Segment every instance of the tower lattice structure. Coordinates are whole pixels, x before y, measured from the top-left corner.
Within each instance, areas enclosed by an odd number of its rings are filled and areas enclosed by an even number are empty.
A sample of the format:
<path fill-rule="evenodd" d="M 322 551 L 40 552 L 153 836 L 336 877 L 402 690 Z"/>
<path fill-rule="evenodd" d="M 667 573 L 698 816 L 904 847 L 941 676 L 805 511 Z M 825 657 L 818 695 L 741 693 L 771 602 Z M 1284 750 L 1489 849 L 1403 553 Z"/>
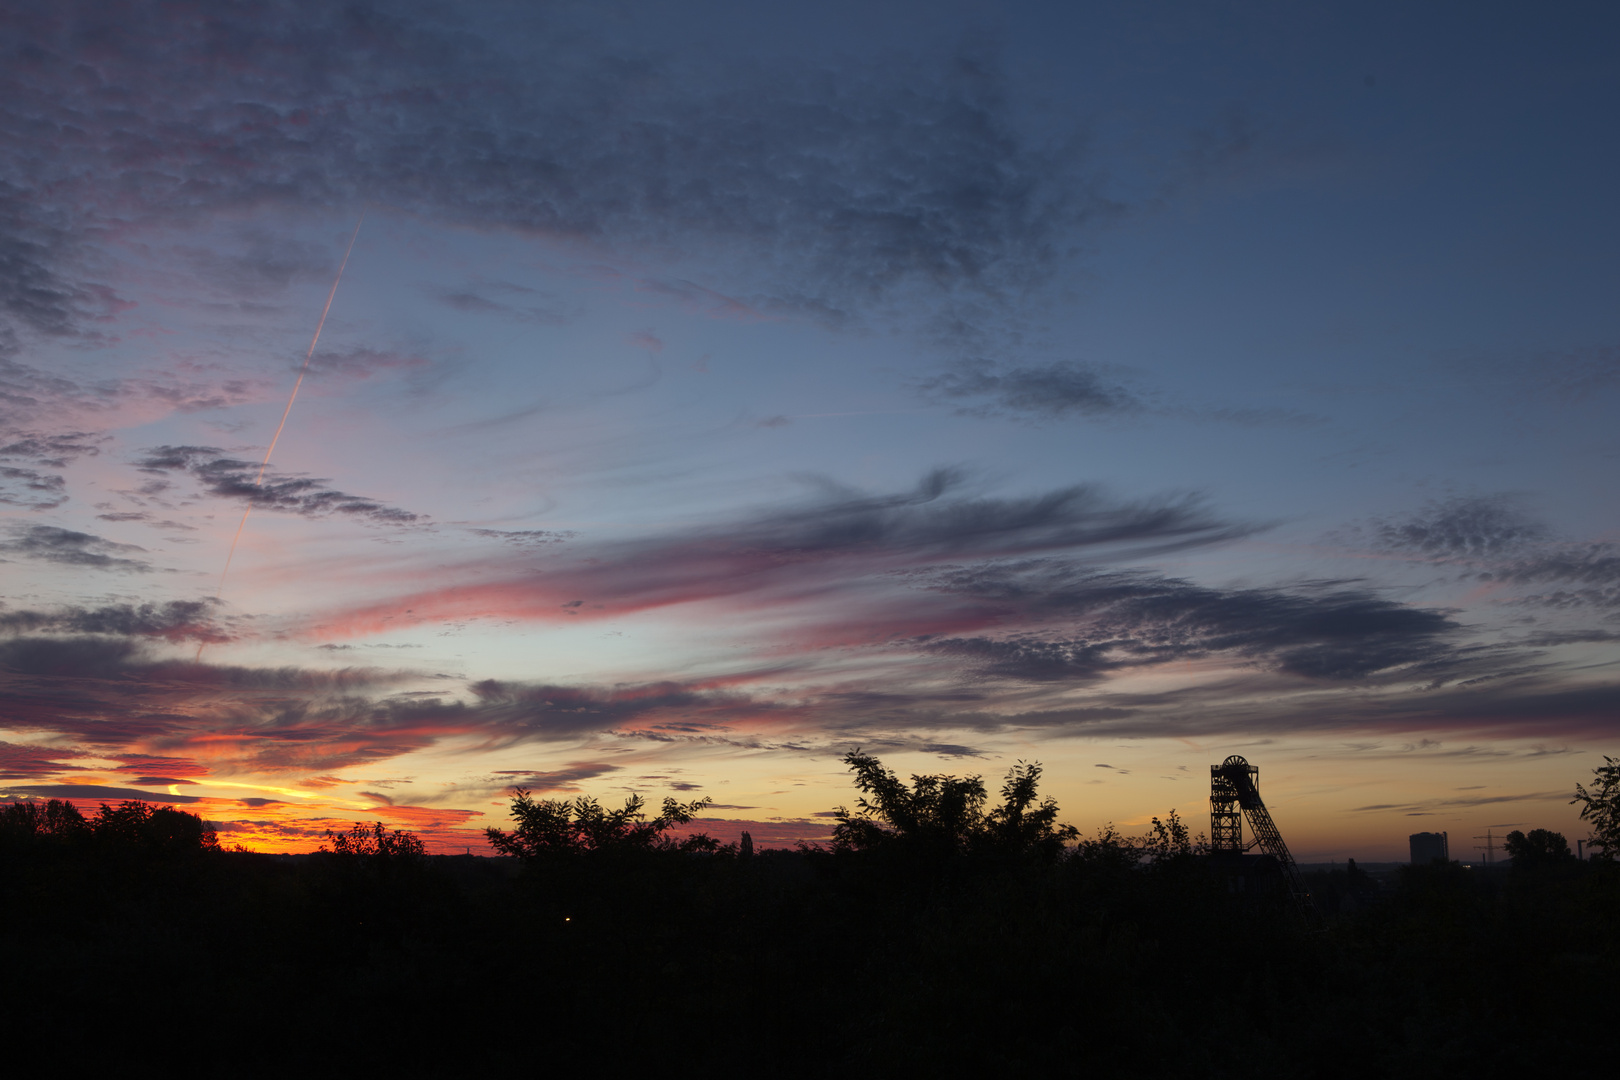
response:
<path fill-rule="evenodd" d="M 1309 929 L 1318 929 L 1321 925 L 1321 917 L 1305 885 L 1299 870 L 1259 794 L 1257 777 L 1259 770 L 1239 755 L 1231 755 L 1220 765 L 1211 766 L 1211 847 L 1214 854 L 1240 855 L 1256 844 L 1279 864 L 1290 895 Z M 1243 840 L 1242 823 L 1246 816 L 1255 839 L 1246 846 Z"/>

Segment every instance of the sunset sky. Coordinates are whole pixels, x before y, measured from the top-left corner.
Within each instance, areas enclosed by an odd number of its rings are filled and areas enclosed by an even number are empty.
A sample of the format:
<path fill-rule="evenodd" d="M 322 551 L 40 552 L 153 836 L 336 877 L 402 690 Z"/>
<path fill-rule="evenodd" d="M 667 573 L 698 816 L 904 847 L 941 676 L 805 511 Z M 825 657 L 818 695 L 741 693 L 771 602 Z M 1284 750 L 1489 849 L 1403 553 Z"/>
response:
<path fill-rule="evenodd" d="M 774 847 L 826 836 L 831 808 L 854 800 L 841 756 L 859 746 L 903 773 L 982 773 L 992 788 L 1017 760 L 1038 760 L 1068 822 L 1134 831 L 1171 809 L 1207 830 L 1208 766 L 1236 752 L 1260 767 L 1260 791 L 1300 861 L 1404 859 L 1409 832 L 1447 830 L 1460 857 L 1489 829 L 1546 827 L 1584 838 L 1569 795 L 1620 742 L 1620 17 L 1612 5 L 899 3 L 16 3 L 0 27 L 0 796 L 176 802 L 257 851 L 311 850 L 327 829 L 365 820 L 418 831 L 434 850 L 482 852 L 515 784 L 547 797 L 713 796 L 708 830 Z M 308 354 L 308 368 L 262 479 L 258 473 Z M 308 350 L 353 237 L 317 347 Z"/>

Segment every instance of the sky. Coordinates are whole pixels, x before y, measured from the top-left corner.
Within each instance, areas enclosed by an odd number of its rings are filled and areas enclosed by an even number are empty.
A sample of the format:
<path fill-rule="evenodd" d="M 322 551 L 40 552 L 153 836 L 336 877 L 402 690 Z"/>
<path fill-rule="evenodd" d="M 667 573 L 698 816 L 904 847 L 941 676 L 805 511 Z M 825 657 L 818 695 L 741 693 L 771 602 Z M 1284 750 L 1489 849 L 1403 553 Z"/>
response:
<path fill-rule="evenodd" d="M 484 851 L 517 786 L 546 798 L 712 797 L 704 829 L 774 847 L 827 837 L 832 809 L 855 800 L 842 756 L 859 746 L 902 774 L 982 774 L 992 791 L 1015 762 L 1037 760 L 1069 823 L 1134 832 L 1170 810 L 1207 830 L 1208 766 L 1240 753 L 1300 861 L 1405 859 L 1408 833 L 1447 830 L 1455 857 L 1515 826 L 1585 837 L 1570 795 L 1620 743 L 1620 206 L 1612 195 L 1620 154 L 1620 15 L 1609 5 L 1154 3 L 10 3 L 0 38 L 0 797 L 173 803 L 213 821 L 226 845 L 303 852 L 356 820 L 416 831 L 436 852 Z"/>

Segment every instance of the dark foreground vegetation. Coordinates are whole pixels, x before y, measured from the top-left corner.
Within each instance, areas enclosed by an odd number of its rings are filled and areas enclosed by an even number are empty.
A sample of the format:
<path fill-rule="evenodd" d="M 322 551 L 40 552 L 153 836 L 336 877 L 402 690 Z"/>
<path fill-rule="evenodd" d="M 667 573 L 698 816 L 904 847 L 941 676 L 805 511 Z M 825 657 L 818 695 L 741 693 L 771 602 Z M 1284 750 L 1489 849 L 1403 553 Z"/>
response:
<path fill-rule="evenodd" d="M 1312 875 L 1330 930 L 1307 935 L 1280 893 L 1234 892 L 1173 815 L 1138 840 L 1111 832 L 1080 841 L 1036 795 L 1037 767 L 1015 769 L 992 809 L 979 781 L 927 776 L 901 782 L 870 757 L 850 755 L 862 801 L 841 816 L 831 849 L 758 852 L 675 835 L 703 805 L 669 801 L 650 821 L 639 802 L 611 811 L 592 801 L 513 800 L 514 830 L 490 837 L 506 858 L 428 857 L 411 834 L 358 826 L 316 855 L 294 858 L 221 851 L 194 816 L 129 803 L 86 819 L 61 803 L 0 808 L 0 962 L 7 977 L 2 1036 L 11 1061 L 181 1070 L 184 1074 L 529 1075 L 643 1065 L 661 1075 L 955 1076 L 967 1075 L 1319 1077 L 1546 1075 L 1603 1060 L 1620 949 L 1620 864 L 1571 860 L 1550 835 L 1528 837 L 1515 869 L 1492 873 L 1449 864 L 1407 868 L 1385 884 L 1352 869 Z"/>

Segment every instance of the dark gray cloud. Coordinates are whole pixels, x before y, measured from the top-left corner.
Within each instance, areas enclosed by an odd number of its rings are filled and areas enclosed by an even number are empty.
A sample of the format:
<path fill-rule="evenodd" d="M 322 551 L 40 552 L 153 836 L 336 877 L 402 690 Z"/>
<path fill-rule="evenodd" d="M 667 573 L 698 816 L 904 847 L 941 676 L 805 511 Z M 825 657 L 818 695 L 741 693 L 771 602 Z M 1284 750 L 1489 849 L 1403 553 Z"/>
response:
<path fill-rule="evenodd" d="M 12 466 L 0 465 L 0 504 L 15 506 L 33 510 L 53 509 L 67 501 L 65 478 L 59 474 L 44 473 L 37 470 Z"/>
<path fill-rule="evenodd" d="M 0 633 L 21 634 L 89 634 L 144 638 L 160 638 L 171 641 L 223 642 L 231 639 L 231 634 L 213 620 L 213 603 L 202 601 L 170 601 L 165 603 L 123 604 L 89 608 L 69 606 L 47 611 L 26 610 L 0 611 Z"/>
<path fill-rule="evenodd" d="M 1015 680 L 1090 682 L 1123 668 L 1178 662 L 1222 654 L 1249 661 L 1283 673 L 1314 679 L 1353 680 L 1398 670 L 1434 678 L 1440 665 L 1462 663 L 1470 654 L 1454 642 L 1460 626 L 1443 612 L 1408 607 L 1338 583 L 1299 588 L 1222 590 L 1146 573 L 1104 572 L 1055 560 L 1033 560 L 1020 563 L 953 568 L 915 577 L 915 582 L 931 589 L 993 603 L 1008 614 L 1056 627 L 995 637 L 929 638 L 918 643 L 928 651 L 959 659 L 980 674 Z"/>
<path fill-rule="evenodd" d="M 314 518 L 339 514 L 381 525 L 409 525 L 423 523 L 425 517 L 360 496 L 350 495 L 326 486 L 326 480 L 285 475 L 266 470 L 262 482 L 256 482 L 261 467 L 256 463 L 222 456 L 225 451 L 214 447 L 188 446 L 161 446 L 150 449 L 136 464 L 142 471 L 159 475 L 184 474 L 195 478 L 210 495 L 247 501 L 256 508 Z"/>
<path fill-rule="evenodd" d="M 1025 366 L 1000 365 L 987 361 L 970 361 L 916 383 L 916 390 L 926 399 L 956 404 L 958 414 L 978 416 L 1005 416 L 1033 420 L 1058 420 L 1073 416 L 1095 417 L 1141 412 L 1145 403 L 1121 382 L 1119 376 L 1103 366 L 1064 362 Z"/>
<path fill-rule="evenodd" d="M 60 473 L 44 471 L 62 469 L 78 457 L 96 455 L 108 437 L 77 431 L 52 434 L 26 430 L 11 430 L 4 433 L 5 444 L 0 446 L 0 503 L 36 510 L 53 508 L 67 501 L 65 479 Z M 20 412 L 26 412 L 27 394 L 19 402 L 6 384 L 7 365 L 0 363 L 0 428 L 4 427 L 10 405 L 22 405 Z"/>
<path fill-rule="evenodd" d="M 183 532 L 193 532 L 198 530 L 193 526 L 168 519 L 154 519 L 151 514 L 143 511 L 132 511 L 128 512 L 110 512 L 97 515 L 97 520 L 119 523 L 130 522 L 139 522 L 160 529 Z"/>
<path fill-rule="evenodd" d="M 176 804 L 198 803 L 200 796 L 173 795 L 166 792 L 151 792 L 139 789 L 118 788 L 83 784 L 34 784 L 10 786 L 2 793 L 9 796 L 29 796 L 40 798 L 95 800 L 114 802 L 131 800 L 149 802 Z"/>
<path fill-rule="evenodd" d="M 1600 542 L 1581 545 L 1570 545 L 1543 550 L 1503 565 L 1492 575 L 1499 580 L 1521 583 L 1565 582 L 1577 585 L 1602 587 L 1620 584 L 1620 545 Z"/>
<path fill-rule="evenodd" d="M 1005 666 L 999 677 L 1017 685 L 981 680 L 943 686 L 932 672 L 915 681 L 894 670 L 872 676 L 873 687 L 792 693 L 768 690 L 765 675 L 715 683 L 675 682 L 607 686 L 483 681 L 440 696 L 396 692 L 420 681 L 421 675 L 370 668 L 333 671 L 228 667 L 154 659 L 138 640 L 102 637 L 0 639 L 0 686 L 11 730 L 48 734 L 54 742 L 124 759 L 120 770 L 158 783 L 223 768 L 313 776 L 312 784 L 344 782 L 330 775 L 439 745 L 475 745 L 482 749 L 609 738 L 833 757 L 857 743 L 884 752 L 917 752 L 953 757 L 982 755 L 962 734 L 1037 729 L 1092 736 L 1200 736 L 1316 731 L 1490 731 L 1538 739 L 1614 734 L 1620 721 L 1620 685 L 1563 686 L 1561 672 L 1537 668 L 1527 654 L 1496 650 L 1474 671 L 1454 656 L 1406 664 L 1410 681 L 1429 683 L 1424 693 L 1369 694 L 1346 691 L 1367 685 L 1364 663 L 1342 670 L 1312 659 L 1308 676 L 1325 666 L 1334 678 L 1298 678 L 1291 646 L 1276 643 L 1283 630 L 1264 633 L 1227 626 L 1177 649 L 1158 646 L 1151 632 L 1138 633 L 1141 663 L 1172 663 L 1216 642 L 1257 657 L 1253 670 L 1188 687 L 1151 692 L 1096 688 L 1078 705 L 1039 663 Z M 556 789 L 616 771 L 611 763 L 594 758 L 559 767 L 481 777 L 428 799 L 442 801 L 516 785 Z M 1320 614 L 1329 630 L 1296 615 L 1293 625 L 1331 646 L 1346 643 L 1390 615 L 1379 611 L 1345 614 L 1342 602 Z M 72 766 L 77 750 L 25 751 L 0 757 L 22 779 L 42 782 Z M 1421 638 L 1397 621 L 1392 638 Z M 1352 628 L 1334 637 L 1331 628 L 1347 618 Z M 757 735 L 763 722 L 775 735 Z"/>
<path fill-rule="evenodd" d="M 157 2 L 105 4 L 13 3 L 1 33 L 0 107 L 8 136 L 0 178 L 0 307 L 8 334 L 87 335 L 120 300 L 97 281 L 86 250 L 104 230 L 151 224 L 193 225 L 208 214 L 265 207 L 354 208 L 364 200 L 466 225 L 506 227 L 620 248 L 685 250 L 695 238 L 751 255 L 754 306 L 840 320 L 901 288 L 997 295 L 1041 281 L 1064 246 L 1063 232 L 1095 209 L 1090 184 L 1074 183 L 1065 163 L 1034 149 L 1009 120 L 992 63 L 964 55 L 921 72 L 902 62 L 844 70 L 720 68 L 713 56 L 693 65 L 604 45 L 560 8 L 534 12 L 518 49 L 504 31 L 480 32 L 475 11 L 428 4 L 334 6 L 309 0 L 215 6 L 203 18 Z M 301 273 L 313 257 L 268 240 L 244 262 L 208 270 L 251 286 Z"/>
<path fill-rule="evenodd" d="M 1481 573 L 1481 579 L 1521 585 L 1557 584 L 1562 587 L 1521 597 L 1521 602 L 1540 607 L 1573 611 L 1584 609 L 1620 611 L 1620 545 L 1599 542 L 1579 545 L 1550 545 Z"/>
<path fill-rule="evenodd" d="M 59 748 L 14 744 L 0 741 L 0 781 L 8 781 L 52 776 L 79 767 L 72 763 L 71 758 L 82 756 L 84 752 L 68 748 Z"/>
<path fill-rule="evenodd" d="M 503 770 L 494 772 L 488 784 L 492 790 L 507 789 L 516 787 L 539 792 L 562 790 L 576 790 L 581 782 L 621 771 L 622 767 L 607 762 L 586 761 L 572 763 L 560 769 L 542 770 Z"/>
<path fill-rule="evenodd" d="M 1021 498 L 971 495 L 965 471 L 942 467 L 926 474 L 912 491 L 874 496 L 830 486 L 823 497 L 804 506 L 763 513 L 752 519 L 733 522 L 723 530 L 727 546 L 742 555 L 809 558 L 859 552 L 912 556 L 999 555 L 1077 547 L 1136 546 L 1157 551 L 1218 542 L 1253 532 L 1253 528 L 1218 520 L 1197 496 L 1183 496 L 1143 502 L 1121 502 L 1095 487 L 1079 485 Z M 701 546 L 712 554 L 716 540 L 705 536 Z"/>
<path fill-rule="evenodd" d="M 1546 527 L 1517 508 L 1509 496 L 1459 497 L 1431 504 L 1421 513 L 1402 519 L 1376 522 L 1374 528 L 1378 543 L 1386 549 L 1432 557 L 1477 560 L 1494 559 L 1517 552 L 1549 536 Z"/>
<path fill-rule="evenodd" d="M 0 458 L 23 461 L 45 467 L 60 469 L 82 456 L 96 456 L 109 436 L 77 431 L 50 434 L 33 431 L 16 431 L 9 436 L 11 441 L 0 447 Z"/>
<path fill-rule="evenodd" d="M 405 352 L 385 351 L 361 346 L 335 350 L 318 350 L 311 355 L 307 371 L 311 377 L 327 376 L 356 379 L 367 379 L 384 372 L 420 369 L 429 366 L 428 359 Z"/>
<path fill-rule="evenodd" d="M 1465 564 L 1474 579 L 1510 586 L 1556 586 L 1550 590 L 1516 595 L 1514 603 L 1567 611 L 1620 609 L 1620 546 L 1608 541 L 1574 542 L 1556 539 L 1544 524 L 1521 511 L 1511 496 L 1461 497 L 1430 504 L 1423 512 L 1404 518 L 1373 522 L 1374 543 L 1385 550 Z"/>
<path fill-rule="evenodd" d="M 733 709 L 749 700 L 747 696 L 671 682 L 612 688 L 535 684 L 485 680 L 469 685 L 482 722 L 511 741 L 566 738 L 584 733 L 610 730 L 626 725 L 655 726 L 662 720 L 682 729 L 705 725 L 705 718 L 718 715 L 729 719 Z M 769 712 L 769 705 L 755 704 Z"/>
<path fill-rule="evenodd" d="M 0 543 L 0 553 L 13 556 L 89 569 L 128 572 L 146 572 L 152 570 L 151 563 L 127 557 L 128 553 L 145 551 L 138 546 L 114 542 L 95 535 L 44 525 L 13 526 L 9 531 L 13 539 Z"/>
<path fill-rule="evenodd" d="M 543 547 L 565 542 L 578 536 L 577 532 L 569 530 L 501 530 L 482 528 L 469 530 L 475 535 L 487 538 L 496 539 L 520 548 L 532 548 Z"/>

